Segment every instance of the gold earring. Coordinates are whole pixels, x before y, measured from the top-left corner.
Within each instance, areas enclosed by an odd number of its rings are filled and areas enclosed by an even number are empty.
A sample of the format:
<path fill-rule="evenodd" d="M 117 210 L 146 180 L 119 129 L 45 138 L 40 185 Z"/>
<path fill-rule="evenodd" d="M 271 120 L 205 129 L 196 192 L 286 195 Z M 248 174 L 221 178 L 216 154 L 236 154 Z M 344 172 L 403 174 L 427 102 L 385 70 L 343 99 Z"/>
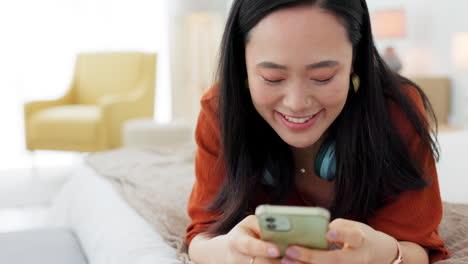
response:
<path fill-rule="evenodd" d="M 357 74 L 353 73 L 352 76 L 352 82 L 354 90 L 354 93 L 357 93 L 360 87 L 360 78 Z"/>

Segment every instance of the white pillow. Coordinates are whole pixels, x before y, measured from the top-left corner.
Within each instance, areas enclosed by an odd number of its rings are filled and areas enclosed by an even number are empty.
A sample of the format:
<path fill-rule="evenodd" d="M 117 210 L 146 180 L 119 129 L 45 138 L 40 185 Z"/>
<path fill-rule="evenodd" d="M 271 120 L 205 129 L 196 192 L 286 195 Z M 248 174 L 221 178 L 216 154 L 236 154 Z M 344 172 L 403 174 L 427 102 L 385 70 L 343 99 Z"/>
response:
<path fill-rule="evenodd" d="M 139 215 L 123 200 L 110 183 L 100 176 L 92 168 L 85 166 L 78 170 L 57 196 L 54 202 L 51 216 L 50 223 L 56 226 L 69 226 L 77 235 L 90 264 L 129 264 L 180 263 L 176 258 L 176 253 L 175 249 L 166 244 L 161 236 Z"/>

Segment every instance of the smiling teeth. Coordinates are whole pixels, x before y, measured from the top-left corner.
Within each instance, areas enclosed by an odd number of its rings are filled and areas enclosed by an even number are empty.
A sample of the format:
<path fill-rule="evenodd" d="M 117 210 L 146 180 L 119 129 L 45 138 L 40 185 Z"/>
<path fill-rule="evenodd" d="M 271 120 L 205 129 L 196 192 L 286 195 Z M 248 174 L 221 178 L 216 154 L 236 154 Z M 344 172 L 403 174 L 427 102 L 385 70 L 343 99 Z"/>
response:
<path fill-rule="evenodd" d="M 293 118 L 286 116 L 284 116 L 287 120 L 294 123 L 301 124 L 306 122 L 313 118 L 313 116 L 305 118 Z"/>

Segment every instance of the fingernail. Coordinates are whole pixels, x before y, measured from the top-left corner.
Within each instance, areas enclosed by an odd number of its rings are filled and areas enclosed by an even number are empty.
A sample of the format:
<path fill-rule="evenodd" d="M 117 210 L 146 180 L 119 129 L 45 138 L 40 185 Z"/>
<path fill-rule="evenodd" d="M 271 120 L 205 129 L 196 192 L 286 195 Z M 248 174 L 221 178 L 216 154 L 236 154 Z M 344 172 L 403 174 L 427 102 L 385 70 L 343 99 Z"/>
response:
<path fill-rule="evenodd" d="M 294 264 L 295 262 L 289 259 L 285 258 L 284 257 L 281 261 L 281 264 Z"/>
<path fill-rule="evenodd" d="M 327 238 L 330 240 L 336 240 L 338 238 L 338 234 L 336 230 L 330 230 L 327 235 Z"/>
<path fill-rule="evenodd" d="M 300 254 L 298 250 L 294 248 L 288 248 L 285 253 L 289 256 L 296 259 L 298 258 Z"/>
<path fill-rule="evenodd" d="M 267 254 L 272 257 L 276 257 L 279 256 L 279 251 L 275 248 L 268 248 L 267 250 Z"/>

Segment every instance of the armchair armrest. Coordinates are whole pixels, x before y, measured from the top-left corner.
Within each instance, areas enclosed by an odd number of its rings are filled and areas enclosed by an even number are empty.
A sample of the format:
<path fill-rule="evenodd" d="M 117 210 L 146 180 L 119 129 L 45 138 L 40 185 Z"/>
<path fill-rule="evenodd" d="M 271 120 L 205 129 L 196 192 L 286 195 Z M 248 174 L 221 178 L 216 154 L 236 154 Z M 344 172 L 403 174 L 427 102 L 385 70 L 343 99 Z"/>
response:
<path fill-rule="evenodd" d="M 124 95 L 118 94 L 120 95 L 106 95 L 100 98 L 99 103 L 102 109 L 103 108 L 110 107 L 113 105 L 128 102 L 133 102 L 137 101 L 139 96 L 137 92 L 133 92 Z"/>
<path fill-rule="evenodd" d="M 69 104 L 73 104 L 73 84 L 65 95 L 55 100 L 34 101 L 28 102 L 24 104 L 24 123 L 25 127 L 26 145 L 27 149 L 31 150 L 35 149 L 31 135 L 30 123 L 29 121 L 32 114 L 39 111 L 52 107 L 57 106 Z"/>
<path fill-rule="evenodd" d="M 143 100 L 145 95 L 145 87 L 147 84 L 143 82 L 144 83 L 141 83 L 134 89 L 132 91 L 125 94 L 113 94 L 102 96 L 99 101 L 99 104 L 101 108 L 107 108 L 111 107 L 112 109 L 112 105 L 115 105 L 129 103 L 136 103 L 140 100 Z"/>
<path fill-rule="evenodd" d="M 70 88 L 67 93 L 63 96 L 57 99 L 53 100 L 33 101 L 25 103 L 24 106 L 24 113 L 25 119 L 35 112 L 52 107 L 57 106 L 69 104 L 73 104 L 72 95 L 72 88 Z"/>
<path fill-rule="evenodd" d="M 133 116 L 138 110 L 138 105 L 140 97 L 139 93 L 133 92 L 123 95 L 107 95 L 102 97 L 99 102 L 99 106 L 101 110 L 104 120 L 110 117 L 115 117 L 120 116 L 118 117 Z"/>
<path fill-rule="evenodd" d="M 123 95 L 113 95 L 105 96 L 100 99 L 99 107 L 101 108 L 101 112 L 102 120 L 104 120 L 109 131 L 121 131 L 124 122 L 129 119 L 147 117 L 151 117 L 154 109 L 149 109 L 149 105 L 151 108 L 154 106 L 146 102 L 145 94 L 143 89 L 136 89 L 130 93 Z M 109 136 L 111 148 L 116 148 L 122 146 L 121 133 L 111 133 Z"/>

